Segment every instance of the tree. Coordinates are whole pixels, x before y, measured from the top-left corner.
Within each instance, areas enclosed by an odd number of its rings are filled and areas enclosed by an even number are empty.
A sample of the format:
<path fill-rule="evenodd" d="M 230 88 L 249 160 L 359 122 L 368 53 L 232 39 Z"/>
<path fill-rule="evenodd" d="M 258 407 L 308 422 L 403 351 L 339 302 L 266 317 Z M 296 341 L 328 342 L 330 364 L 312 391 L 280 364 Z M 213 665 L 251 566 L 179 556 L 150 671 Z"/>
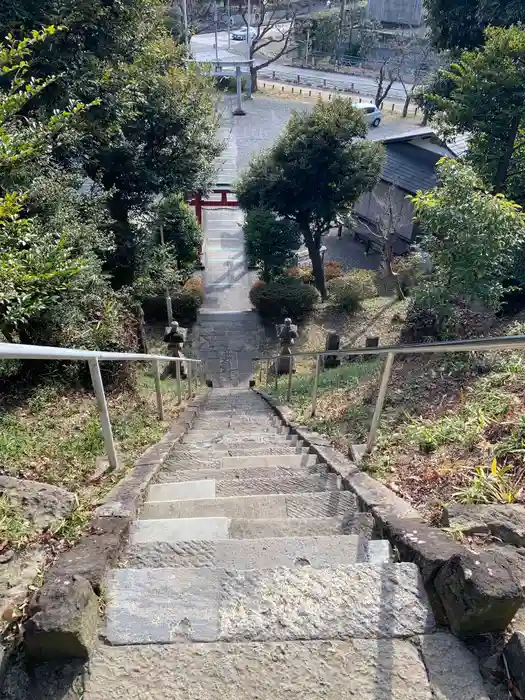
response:
<path fill-rule="evenodd" d="M 108 204 L 116 242 L 115 254 L 108 263 L 108 270 L 112 273 L 115 287 L 132 284 L 139 233 L 136 223 L 142 216 L 148 215 L 156 197 L 207 189 L 214 159 L 222 149 L 215 137 L 217 118 L 210 83 L 191 69 L 185 69 L 180 51 L 169 38 L 161 36 L 157 41 L 144 47 L 142 53 L 131 63 L 108 67 L 92 87 L 100 97 L 100 104 L 86 115 L 82 128 L 82 137 L 69 144 L 67 155 L 68 162 L 82 167 L 87 175 L 109 194 Z M 87 85 L 86 94 L 93 94 Z"/>
<path fill-rule="evenodd" d="M 284 5 L 262 2 L 255 9 L 252 4 L 252 15 L 249 19 L 247 4 L 242 3 L 241 14 L 246 27 L 251 26 L 255 31 L 255 36 L 249 40 L 248 59 L 265 58 L 260 62 L 255 60 L 251 67 L 251 76 L 252 90 L 257 91 L 257 73 L 293 50 L 292 41 L 297 10 L 293 3 L 289 0 Z"/>
<path fill-rule="evenodd" d="M 198 259 L 203 240 L 202 231 L 192 210 L 178 194 L 170 194 L 161 201 L 157 208 L 155 227 L 159 230 L 162 225 L 164 239 L 167 244 L 172 246 L 178 266 L 182 268 L 194 266 Z"/>
<path fill-rule="evenodd" d="M 258 267 L 262 281 L 268 282 L 283 272 L 284 268 L 292 262 L 294 254 L 299 248 L 301 244 L 301 235 L 295 222 L 284 219 L 279 219 L 270 211 L 261 208 L 257 208 L 248 211 L 245 223 L 243 228 L 245 240 L 245 250 L 250 266 Z"/>
<path fill-rule="evenodd" d="M 523 160 L 525 144 L 525 138 L 523 118 L 525 113 L 525 31 L 517 27 L 506 28 L 490 28 L 485 31 L 486 43 L 482 48 L 463 53 L 459 62 L 440 72 L 432 88 L 423 96 L 426 106 L 431 115 L 436 119 L 445 135 L 466 132 L 470 133 L 468 158 L 485 180 L 493 186 L 494 191 L 519 194 L 521 186 L 525 181 L 525 164 Z"/>
<path fill-rule="evenodd" d="M 326 288 L 320 250 L 322 238 L 339 216 L 348 213 L 356 201 L 364 192 L 373 188 L 378 179 L 383 159 L 383 151 L 381 145 L 365 140 L 367 129 L 362 117 L 347 99 L 337 98 L 330 102 L 319 102 L 309 114 L 293 114 L 282 135 L 273 147 L 253 160 L 237 187 L 238 202 L 245 211 L 262 207 L 297 224 L 309 253 L 316 285 L 322 296 L 326 299 Z"/>
<path fill-rule="evenodd" d="M 432 42 L 438 49 L 456 51 L 464 49 L 471 49 L 482 46 L 484 40 L 484 31 L 489 26 L 507 27 L 525 21 L 525 5 L 519 0 L 425 0 L 425 5 L 427 12 L 427 23 L 431 30 Z"/>
<path fill-rule="evenodd" d="M 490 309 L 497 310 L 504 290 L 504 282 L 512 271 L 515 259 L 525 240 L 525 218 L 519 206 L 500 195 L 494 195 L 484 189 L 482 181 L 471 167 L 454 159 L 443 159 L 437 164 L 441 184 L 435 189 L 424 193 L 420 192 L 412 198 L 417 218 L 424 232 L 420 248 L 430 255 L 433 265 L 432 286 L 439 289 L 449 298 L 457 297 L 468 303 L 481 303 Z"/>

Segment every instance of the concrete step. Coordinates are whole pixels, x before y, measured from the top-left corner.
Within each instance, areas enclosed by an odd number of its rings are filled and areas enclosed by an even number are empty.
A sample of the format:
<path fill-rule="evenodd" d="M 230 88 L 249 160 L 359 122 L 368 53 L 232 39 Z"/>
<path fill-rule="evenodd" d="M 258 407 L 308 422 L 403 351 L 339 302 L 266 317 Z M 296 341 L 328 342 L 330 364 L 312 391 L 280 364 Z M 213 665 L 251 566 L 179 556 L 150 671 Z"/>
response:
<path fill-rule="evenodd" d="M 175 501 L 179 500 L 206 499 L 221 497 L 272 494 L 301 493 L 335 491 L 340 488 L 340 480 L 337 475 L 327 473 L 323 475 L 306 475 L 288 476 L 288 478 L 265 478 L 261 477 L 238 479 L 205 479 L 190 481 L 159 483 L 150 486 L 147 497 L 147 502 Z"/>
<path fill-rule="evenodd" d="M 290 447 L 298 446 L 302 444 L 296 435 L 287 435 L 275 433 L 251 433 L 248 435 L 239 432 L 223 433 L 219 432 L 208 435 L 198 434 L 191 431 L 183 439 L 181 445 L 200 449 L 217 448 L 230 450 L 241 449 L 260 448 L 265 446 Z"/>
<path fill-rule="evenodd" d="M 349 513 L 344 517 L 284 518 L 257 519 L 243 518 L 232 519 L 224 517 L 205 517 L 137 520 L 132 525 L 130 533 L 130 545 L 156 542 L 180 542 L 204 540 L 241 539 L 253 539 L 283 537 L 303 537 L 349 535 L 355 534 L 368 539 L 372 538 L 374 523 L 373 518 L 369 513 Z"/>
<path fill-rule="evenodd" d="M 140 520 L 153 519 L 215 517 L 240 518 L 280 518 L 329 517 L 342 516 L 357 510 L 356 496 L 352 493 L 347 491 L 334 491 L 326 493 L 314 493 L 242 496 L 178 501 L 150 501 L 145 503 L 140 514 Z"/>
<path fill-rule="evenodd" d="M 193 429 L 198 430 L 208 430 L 229 429 L 242 430 L 246 431 L 254 429 L 260 431 L 262 428 L 265 431 L 284 427 L 278 419 L 266 416 L 265 414 L 261 414 L 255 417 L 252 415 L 245 417 L 240 417 L 234 413 L 229 413 L 216 417 L 211 417 L 207 413 L 205 417 L 199 417 L 193 425 Z"/>
<path fill-rule="evenodd" d="M 214 467 L 189 470 L 177 469 L 165 469 L 158 474 L 155 480 L 159 483 L 175 482 L 196 481 L 204 479 L 229 480 L 272 479 L 282 480 L 299 478 L 310 475 L 321 475 L 327 473 L 326 465 L 314 464 L 306 467 L 291 467 L 281 466 L 257 467 L 253 468 L 247 465 L 243 467 Z"/>
<path fill-rule="evenodd" d="M 289 452 L 274 454 L 249 455 L 235 456 L 217 455 L 210 457 L 209 453 L 205 452 L 202 458 L 194 452 L 176 449 L 172 452 L 165 465 L 170 468 L 176 469 L 220 468 L 236 468 L 241 469 L 245 468 L 270 467 L 277 466 L 297 468 L 311 466 L 318 463 L 317 456 L 312 454 Z"/>
<path fill-rule="evenodd" d="M 308 448 L 301 445 L 295 445 L 281 444 L 269 446 L 264 444 L 246 447 L 234 447 L 220 446 L 208 448 L 201 448 L 189 445 L 177 445 L 168 458 L 167 463 L 174 464 L 189 464 L 232 457 L 237 457 L 260 456 L 264 457 L 274 455 L 308 455 Z"/>
<path fill-rule="evenodd" d="M 417 566 L 409 563 L 380 565 L 355 564 L 342 567 L 314 568 L 310 566 L 239 571 L 219 568 L 151 568 L 114 570 L 108 579 L 105 638 L 112 645 L 185 642 L 253 642 L 357 638 L 362 639 L 401 638 L 434 632 L 435 624 Z"/>
<path fill-rule="evenodd" d="M 458 639 L 447 633 L 434 633 L 415 640 L 396 638 L 298 641 L 286 642 L 259 642 L 117 646 L 101 645 L 90 657 L 90 672 L 83 682 L 83 700 L 209 700 L 432 700 L 488 700 L 477 661 Z M 466 692 L 460 694 L 462 684 Z"/>
<path fill-rule="evenodd" d="M 211 439 L 217 436 L 234 437 L 250 437 L 255 436 L 263 438 L 273 434 L 282 437 L 290 434 L 289 428 L 281 424 L 277 425 L 272 423 L 244 424 L 236 424 L 229 421 L 224 421 L 223 423 L 209 426 L 203 425 L 200 426 L 194 425 L 192 429 L 187 435 L 188 438 Z"/>
<path fill-rule="evenodd" d="M 338 536 L 261 538 L 250 540 L 227 540 L 168 542 L 156 542 L 130 545 L 123 556 L 121 566 L 126 568 L 201 567 L 248 569 L 274 568 L 280 566 L 291 568 L 307 565 L 317 568 L 345 566 L 354 563 L 371 561 L 376 564 L 389 563 L 391 559 L 389 542 L 382 540 L 369 541 L 356 535 L 351 536 L 342 535 Z"/>

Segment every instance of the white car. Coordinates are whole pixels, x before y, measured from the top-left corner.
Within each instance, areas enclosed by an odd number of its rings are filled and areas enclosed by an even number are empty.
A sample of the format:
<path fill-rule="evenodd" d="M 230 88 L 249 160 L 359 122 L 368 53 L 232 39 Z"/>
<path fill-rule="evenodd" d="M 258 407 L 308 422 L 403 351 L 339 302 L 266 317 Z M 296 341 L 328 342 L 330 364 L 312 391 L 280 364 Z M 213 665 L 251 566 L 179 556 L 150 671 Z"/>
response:
<path fill-rule="evenodd" d="M 378 127 L 381 122 L 382 115 L 381 111 L 378 107 L 373 104 L 368 103 L 356 103 L 352 105 L 352 106 L 361 112 L 366 123 L 374 127 Z"/>
<path fill-rule="evenodd" d="M 257 31 L 251 27 L 243 27 L 232 31 L 231 38 L 236 41 L 247 41 L 247 35 L 249 30 L 250 40 L 254 40 L 257 35 Z"/>

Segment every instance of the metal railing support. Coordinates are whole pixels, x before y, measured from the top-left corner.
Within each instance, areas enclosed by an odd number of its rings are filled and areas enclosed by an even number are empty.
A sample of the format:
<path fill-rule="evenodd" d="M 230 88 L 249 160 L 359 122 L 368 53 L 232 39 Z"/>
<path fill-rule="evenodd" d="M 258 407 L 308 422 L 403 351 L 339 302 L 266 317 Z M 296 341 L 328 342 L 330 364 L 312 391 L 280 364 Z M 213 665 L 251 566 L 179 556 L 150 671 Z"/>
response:
<path fill-rule="evenodd" d="M 99 410 L 105 449 L 111 469 L 117 469 L 118 462 L 112 430 L 102 378 L 98 359 L 89 359 L 88 363 L 93 386 Z"/>
<path fill-rule="evenodd" d="M 384 403 L 395 357 L 395 353 L 390 352 L 387 356 L 384 366 L 377 400 L 366 447 L 366 454 L 369 454 L 374 446 L 376 441 L 377 431 Z"/>
<path fill-rule="evenodd" d="M 193 395 L 192 376 L 192 362 L 188 363 L 188 399 L 192 399 Z"/>
<path fill-rule="evenodd" d="M 267 360 L 266 365 L 266 388 L 268 388 L 270 380 L 270 362 L 271 361 Z"/>
<path fill-rule="evenodd" d="M 161 377 L 159 361 L 154 359 L 153 366 L 155 385 L 157 405 L 158 417 L 160 421 L 164 421 L 164 410 L 162 394 L 161 387 Z"/>
<path fill-rule="evenodd" d="M 290 353 L 289 360 L 288 381 L 286 399 L 288 401 L 290 401 L 291 397 L 292 386 L 293 366 L 293 357 Z"/>
<path fill-rule="evenodd" d="M 274 366 L 275 376 L 275 384 L 274 388 L 276 393 L 278 389 L 278 379 L 279 375 L 278 370 L 279 369 L 278 364 L 278 360 L 275 360 Z"/>
<path fill-rule="evenodd" d="M 259 362 L 259 382 L 261 385 L 262 381 L 263 366 L 262 362 Z"/>
<path fill-rule="evenodd" d="M 317 399 L 318 387 L 320 373 L 321 367 L 321 357 L 319 354 L 317 357 L 314 379 L 312 397 L 312 402 L 311 417 L 315 416 Z"/>
<path fill-rule="evenodd" d="M 181 375 L 181 367 L 180 360 L 175 360 L 176 364 L 176 382 L 177 394 L 178 404 L 182 404 L 182 398 Z"/>

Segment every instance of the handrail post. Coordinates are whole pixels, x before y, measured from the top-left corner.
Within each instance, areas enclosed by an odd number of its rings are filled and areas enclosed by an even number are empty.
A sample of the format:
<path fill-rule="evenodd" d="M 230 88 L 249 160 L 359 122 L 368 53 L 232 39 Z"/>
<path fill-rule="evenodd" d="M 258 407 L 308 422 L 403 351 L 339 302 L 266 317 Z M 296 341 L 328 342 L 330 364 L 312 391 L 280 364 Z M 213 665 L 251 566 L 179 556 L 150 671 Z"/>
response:
<path fill-rule="evenodd" d="M 99 410 L 105 449 L 111 469 L 117 469 L 118 463 L 113 435 L 103 383 L 98 359 L 94 358 L 88 360 L 88 364 L 95 394 Z"/>
<path fill-rule="evenodd" d="M 192 399 L 193 395 L 192 378 L 192 362 L 190 361 L 186 364 L 188 364 L 188 399 Z"/>
<path fill-rule="evenodd" d="M 161 379 L 159 361 L 154 359 L 153 366 L 155 385 L 157 405 L 158 415 L 159 420 L 162 421 L 164 420 L 164 410 L 162 394 L 161 387 Z"/>
<path fill-rule="evenodd" d="M 288 381 L 286 398 L 287 402 L 289 402 L 291 398 L 292 383 L 293 367 L 293 357 L 291 353 L 289 356 L 289 362 Z"/>
<path fill-rule="evenodd" d="M 268 388 L 270 380 L 270 360 L 267 360 L 266 367 L 266 388 Z"/>
<path fill-rule="evenodd" d="M 321 365 L 321 355 L 318 355 L 317 357 L 313 388 L 312 397 L 312 402 L 311 417 L 315 416 L 317 399 L 318 387 Z"/>
<path fill-rule="evenodd" d="M 279 374 L 278 370 L 279 370 L 278 360 L 275 360 L 274 364 L 275 376 L 275 387 L 274 387 L 276 394 L 278 390 L 278 380 Z"/>
<path fill-rule="evenodd" d="M 384 366 L 377 400 L 366 447 L 366 454 L 370 453 L 375 444 L 376 440 L 377 431 L 385 399 L 395 357 L 395 353 L 390 352 L 387 356 Z"/>
<path fill-rule="evenodd" d="M 181 378 L 181 363 L 180 359 L 176 359 L 175 362 L 176 368 L 175 366 L 176 372 L 176 383 L 178 403 L 180 405 L 182 402 Z"/>

